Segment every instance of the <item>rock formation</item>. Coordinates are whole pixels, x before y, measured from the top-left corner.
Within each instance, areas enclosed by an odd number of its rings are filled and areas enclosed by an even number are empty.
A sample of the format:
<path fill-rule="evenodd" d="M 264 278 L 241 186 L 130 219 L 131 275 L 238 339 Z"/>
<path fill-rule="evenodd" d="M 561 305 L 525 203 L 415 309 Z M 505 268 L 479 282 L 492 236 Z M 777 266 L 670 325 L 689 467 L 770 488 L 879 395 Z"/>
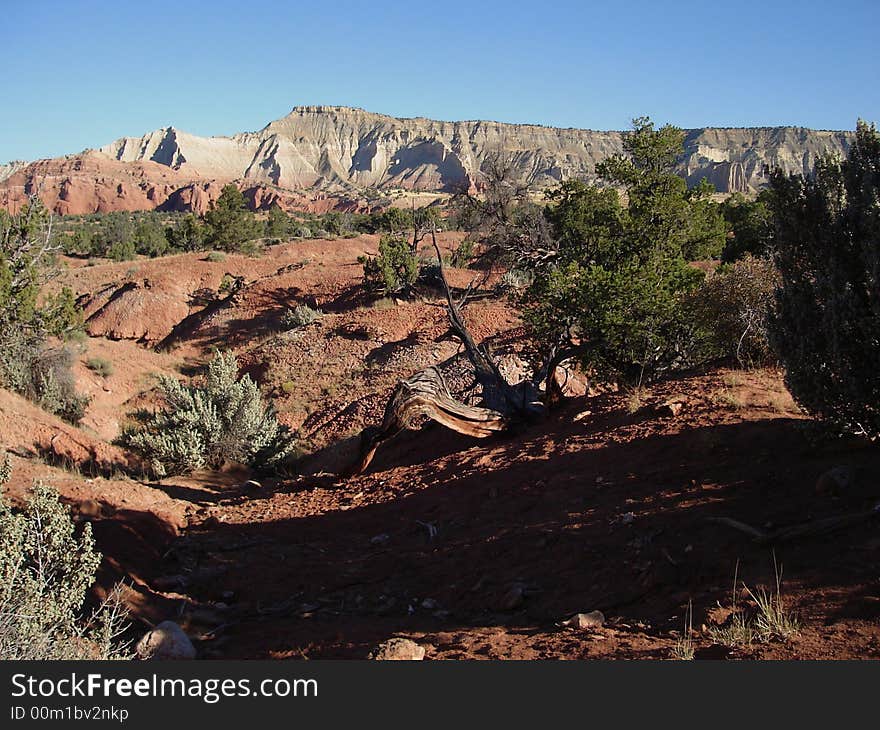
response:
<path fill-rule="evenodd" d="M 447 192 L 462 184 L 479 186 L 482 168 L 499 161 L 520 180 L 540 190 L 570 177 L 594 180 L 596 163 L 622 150 L 622 133 L 476 121 L 444 122 L 421 118 L 401 119 L 345 107 L 304 106 L 258 131 L 226 137 L 199 137 L 168 126 L 139 138 L 125 137 L 103 147 L 67 157 L 0 166 L 0 207 L 13 208 L 39 187 L 42 198 L 59 214 L 159 208 L 203 212 L 225 183 L 235 181 L 258 208 L 278 204 L 288 208 L 356 210 L 366 207 L 357 194 L 368 189 L 401 189 Z M 705 177 L 721 192 L 749 191 L 766 185 L 766 170 L 780 167 L 788 172 L 809 172 L 820 154 L 845 154 L 853 133 L 787 127 L 769 128 L 689 129 L 678 171 L 692 185 Z"/>

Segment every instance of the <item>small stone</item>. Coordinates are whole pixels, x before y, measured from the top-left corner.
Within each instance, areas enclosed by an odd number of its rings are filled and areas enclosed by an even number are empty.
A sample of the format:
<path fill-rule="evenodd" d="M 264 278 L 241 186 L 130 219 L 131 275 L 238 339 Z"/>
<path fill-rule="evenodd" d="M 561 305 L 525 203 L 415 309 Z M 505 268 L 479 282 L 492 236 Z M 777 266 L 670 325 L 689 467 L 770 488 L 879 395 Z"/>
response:
<path fill-rule="evenodd" d="M 429 598 L 425 598 L 421 603 L 422 608 L 429 610 L 437 609 L 439 605 L 435 599 Z"/>
<path fill-rule="evenodd" d="M 369 654 L 368 658 L 372 660 L 389 661 L 414 661 L 423 660 L 425 656 L 425 649 L 421 646 L 411 640 L 403 638 L 395 637 L 380 644 Z"/>
<path fill-rule="evenodd" d="M 370 543 L 374 545 L 381 545 L 385 544 L 390 541 L 390 536 L 386 533 L 382 533 L 371 538 Z"/>
<path fill-rule="evenodd" d="M 658 406 L 656 409 L 656 413 L 661 416 L 670 417 L 677 417 L 681 412 L 683 408 L 683 403 L 676 401 L 666 401 Z"/>
<path fill-rule="evenodd" d="M 175 623 L 171 621 L 164 621 L 142 637 L 136 648 L 136 652 L 139 658 L 146 660 L 190 660 L 196 658 L 196 650 L 186 633 Z"/>
<path fill-rule="evenodd" d="M 562 625 L 578 629 L 597 628 L 604 626 L 605 620 L 604 614 L 601 611 L 595 610 L 588 613 L 580 613 L 576 614 L 567 620 L 562 622 Z"/>

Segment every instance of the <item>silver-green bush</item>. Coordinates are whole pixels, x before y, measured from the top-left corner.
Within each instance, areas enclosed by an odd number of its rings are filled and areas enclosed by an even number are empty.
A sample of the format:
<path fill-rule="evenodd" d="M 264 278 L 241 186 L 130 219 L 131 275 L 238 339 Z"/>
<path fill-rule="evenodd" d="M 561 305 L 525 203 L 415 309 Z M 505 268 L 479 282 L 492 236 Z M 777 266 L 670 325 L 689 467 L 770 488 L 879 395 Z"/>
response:
<path fill-rule="evenodd" d="M 116 641 L 124 628 L 125 613 L 116 590 L 97 611 L 86 613 L 83 608 L 87 592 L 93 581 L 102 556 L 95 550 L 90 525 L 86 524 L 78 535 L 68 509 L 60 503 L 57 492 L 49 486 L 36 483 L 24 508 L 17 512 L 0 496 L 0 660 L 92 659 L 125 658 L 125 646 Z"/>
<path fill-rule="evenodd" d="M 307 325 L 321 318 L 324 314 L 320 310 L 314 309 L 304 304 L 300 304 L 292 309 L 284 311 L 280 319 L 280 324 L 283 330 L 290 330 Z"/>
<path fill-rule="evenodd" d="M 140 413 L 141 425 L 124 433 L 123 442 L 146 457 L 157 476 L 186 472 L 205 467 L 216 467 L 228 460 L 259 467 L 276 466 L 293 447 L 293 436 L 286 427 L 278 422 L 273 409 L 264 405 L 258 386 L 247 374 L 238 379 L 238 365 L 235 356 L 218 352 L 208 366 L 204 382 L 198 385 L 186 384 L 169 377 L 163 377 L 160 382 L 166 408 L 150 413 Z"/>

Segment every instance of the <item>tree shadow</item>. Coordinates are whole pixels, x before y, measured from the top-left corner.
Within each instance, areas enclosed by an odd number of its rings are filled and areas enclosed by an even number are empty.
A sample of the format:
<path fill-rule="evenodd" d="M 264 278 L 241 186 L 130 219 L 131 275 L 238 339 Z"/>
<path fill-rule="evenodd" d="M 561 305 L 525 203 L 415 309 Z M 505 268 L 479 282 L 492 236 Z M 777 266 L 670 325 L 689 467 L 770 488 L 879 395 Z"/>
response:
<path fill-rule="evenodd" d="M 190 547 L 208 560 L 218 545 L 260 539 L 261 549 L 244 551 L 227 564 L 222 585 L 210 580 L 193 588 L 210 595 L 221 589 L 242 596 L 242 612 L 262 610 L 254 624 L 229 637 L 229 655 L 266 656 L 268 651 L 303 650 L 308 642 L 312 655 L 356 656 L 383 631 L 446 631 L 480 625 L 551 629 L 563 617 L 589 609 L 643 621 L 659 634 L 681 628 L 682 607 L 693 600 L 695 615 L 728 598 L 735 573 L 751 585 L 771 584 L 773 565 L 770 546 L 755 545 L 745 535 L 712 522 L 710 518 L 731 517 L 750 524 L 784 526 L 854 505 L 828 502 L 810 489 L 818 473 L 829 467 L 829 457 L 811 450 L 792 419 L 781 419 L 690 428 L 613 443 L 553 430 L 528 434 L 525 443 L 496 441 L 491 453 L 479 448 L 454 458 L 462 446 L 442 432 L 424 431 L 410 436 L 435 458 L 404 469 L 399 460 L 378 461 L 374 472 L 342 486 L 342 499 L 324 495 L 328 508 L 305 517 L 211 527 L 190 532 Z M 848 553 L 846 572 L 827 560 L 843 544 L 865 542 L 874 528 L 865 524 L 845 533 L 806 539 L 774 548 L 789 577 L 821 587 L 863 581 L 872 568 Z M 855 454 L 873 474 L 880 472 L 880 457 L 874 450 Z M 374 489 L 381 495 L 388 480 L 396 484 L 392 497 L 365 498 Z M 445 612 L 441 618 L 421 605 L 426 598 Z M 449 437 L 449 451 L 438 456 L 436 450 Z M 278 622 L 292 628 L 279 636 Z M 289 606 L 273 615 L 272 606 Z"/>

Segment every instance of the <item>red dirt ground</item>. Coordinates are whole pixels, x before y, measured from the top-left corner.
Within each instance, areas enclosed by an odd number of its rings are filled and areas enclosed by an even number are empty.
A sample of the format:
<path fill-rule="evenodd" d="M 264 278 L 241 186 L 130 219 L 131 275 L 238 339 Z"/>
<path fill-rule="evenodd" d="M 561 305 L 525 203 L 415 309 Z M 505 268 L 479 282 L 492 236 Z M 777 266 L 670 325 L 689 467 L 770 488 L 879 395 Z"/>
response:
<path fill-rule="evenodd" d="M 35 477 L 54 483 L 82 519 L 92 519 L 106 562 L 102 585 L 127 575 L 135 619 L 178 621 L 194 638 L 201 656 L 229 658 L 362 658 L 378 643 L 393 636 L 409 637 L 427 648 L 427 658 L 668 658 L 674 655 L 692 605 L 696 658 L 873 658 L 880 656 L 880 539 L 876 519 L 865 519 L 834 533 L 764 545 L 713 518 L 726 517 L 768 531 L 812 520 L 871 510 L 880 498 L 880 454 L 874 446 L 819 439 L 791 400 L 777 371 L 716 369 L 666 381 L 641 394 L 608 393 L 571 399 L 545 421 L 513 434 L 477 442 L 433 426 L 401 435 L 381 449 L 367 474 L 343 481 L 334 474 L 353 450 L 351 435 L 378 419 L 395 381 L 435 362 L 446 361 L 459 393 L 468 383 L 455 381 L 458 344 L 447 337 L 444 311 L 435 293 L 413 302 L 370 302 L 359 288 L 358 254 L 375 252 L 375 236 L 340 241 L 283 244 L 258 259 L 234 256 L 213 264 L 201 254 L 70 269 L 62 280 L 86 297 L 92 335 L 76 369 L 80 388 L 94 396 L 82 427 L 74 428 L 0 390 L 0 434 L 14 455 L 11 493 L 18 498 Z M 130 457 L 111 443 L 132 409 L 152 402 L 155 374 L 191 373 L 220 345 L 234 348 L 244 369 L 256 377 L 284 421 L 301 430 L 304 448 L 317 452 L 294 466 L 299 476 L 247 485 L 250 473 L 237 468 L 144 484 L 121 474 Z M 755 606 L 743 589 L 775 588 L 774 558 L 783 569 L 782 594 L 803 625 L 793 638 L 733 646 L 713 643 L 712 626 L 726 620 L 733 603 L 749 613 Z M 467 310 L 469 325 L 514 369 L 523 345 L 516 313 L 503 297 L 476 301 Z M 206 314 L 192 295 L 200 288 L 217 288 L 225 272 L 244 276 L 247 284 L 235 301 Z M 320 321 L 286 334 L 277 328 L 282 310 L 305 300 L 327 312 Z M 854 477 L 845 489 L 816 492 L 817 479 L 832 467 L 846 467 Z M 605 613 L 604 627 L 578 630 L 560 624 L 571 615 L 595 610 Z M 115 372 L 105 380 L 83 366 L 94 355 L 112 361 Z M 671 399 L 683 405 L 676 416 L 655 407 Z M 474 272 L 452 272 L 463 285 Z"/>

